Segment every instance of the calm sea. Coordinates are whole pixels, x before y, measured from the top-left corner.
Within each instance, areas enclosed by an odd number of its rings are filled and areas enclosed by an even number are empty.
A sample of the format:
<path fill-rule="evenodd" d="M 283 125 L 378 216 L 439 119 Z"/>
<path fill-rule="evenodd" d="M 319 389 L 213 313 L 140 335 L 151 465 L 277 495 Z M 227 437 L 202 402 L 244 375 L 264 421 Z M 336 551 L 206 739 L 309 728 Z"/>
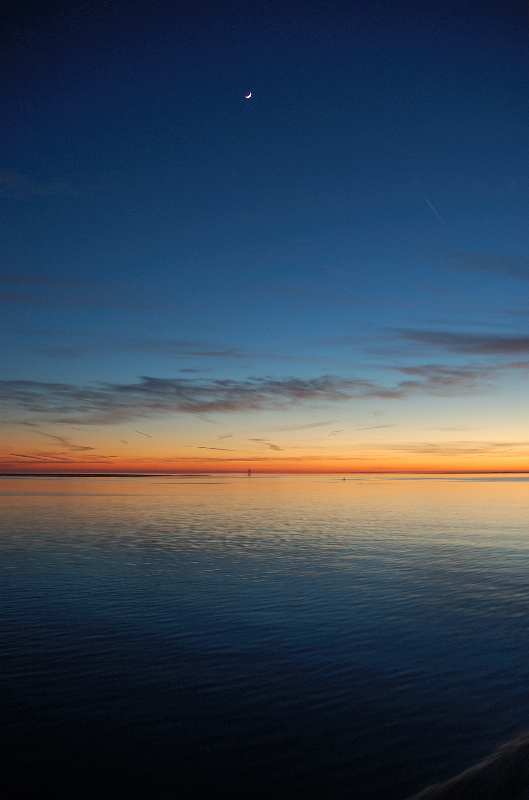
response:
<path fill-rule="evenodd" d="M 85 478 L 81 477 L 0 478 L 0 557 L 2 786 L 8 797 L 103 798 L 212 798 L 224 793 L 234 798 L 398 800 L 436 780 L 450 777 L 529 727 L 529 481 L 528 475 L 435 477 L 311 476 Z"/>

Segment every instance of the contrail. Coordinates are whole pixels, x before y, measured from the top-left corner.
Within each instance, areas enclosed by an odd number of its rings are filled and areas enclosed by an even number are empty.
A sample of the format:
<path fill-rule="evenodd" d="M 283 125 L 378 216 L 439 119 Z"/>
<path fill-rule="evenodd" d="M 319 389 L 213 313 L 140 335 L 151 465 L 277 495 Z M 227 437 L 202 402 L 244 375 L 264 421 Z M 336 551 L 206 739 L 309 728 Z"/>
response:
<path fill-rule="evenodd" d="M 436 209 L 425 195 L 424 198 L 430 208 L 440 221 L 444 224 L 446 224 L 445 222 Z"/>

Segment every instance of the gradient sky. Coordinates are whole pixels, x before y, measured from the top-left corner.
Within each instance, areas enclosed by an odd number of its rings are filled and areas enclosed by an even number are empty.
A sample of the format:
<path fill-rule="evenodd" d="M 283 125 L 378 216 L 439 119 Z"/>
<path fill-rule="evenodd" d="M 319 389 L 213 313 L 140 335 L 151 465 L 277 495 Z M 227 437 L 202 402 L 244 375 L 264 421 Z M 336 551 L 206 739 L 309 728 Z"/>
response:
<path fill-rule="evenodd" d="M 20 2 L 3 24 L 1 57 L 0 216 L 1 382 L 0 472 L 213 471 L 529 470 L 529 43 L 526 1 L 472 0 L 365 0 L 342 2 L 157 2 Z"/>

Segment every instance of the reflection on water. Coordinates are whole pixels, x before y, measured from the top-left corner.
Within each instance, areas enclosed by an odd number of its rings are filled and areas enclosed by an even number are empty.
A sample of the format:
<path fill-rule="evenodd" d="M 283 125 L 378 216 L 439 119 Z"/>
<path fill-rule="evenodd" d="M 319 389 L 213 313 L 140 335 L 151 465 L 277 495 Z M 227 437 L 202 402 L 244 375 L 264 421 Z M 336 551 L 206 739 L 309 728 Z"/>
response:
<path fill-rule="evenodd" d="M 57 797 L 211 797 L 223 789 L 236 797 L 400 799 L 432 781 L 451 776 L 529 726 L 528 557 L 528 476 L 356 477 L 165 477 L 137 478 L 0 478 L 0 549 L 3 676 L 0 680 L 2 744 L 8 752 L 7 785 L 11 797 L 43 796 L 45 788 Z"/>

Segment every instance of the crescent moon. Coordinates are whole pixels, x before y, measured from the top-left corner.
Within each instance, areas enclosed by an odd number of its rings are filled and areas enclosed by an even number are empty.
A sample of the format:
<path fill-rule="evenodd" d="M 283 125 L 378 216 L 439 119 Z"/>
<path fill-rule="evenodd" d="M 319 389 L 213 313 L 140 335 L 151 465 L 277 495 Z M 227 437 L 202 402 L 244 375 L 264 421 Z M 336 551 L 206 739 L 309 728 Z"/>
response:
<path fill-rule="evenodd" d="M 251 98 L 252 94 L 252 92 L 251 92 L 247 95 L 245 95 L 246 100 L 247 99 Z"/>

